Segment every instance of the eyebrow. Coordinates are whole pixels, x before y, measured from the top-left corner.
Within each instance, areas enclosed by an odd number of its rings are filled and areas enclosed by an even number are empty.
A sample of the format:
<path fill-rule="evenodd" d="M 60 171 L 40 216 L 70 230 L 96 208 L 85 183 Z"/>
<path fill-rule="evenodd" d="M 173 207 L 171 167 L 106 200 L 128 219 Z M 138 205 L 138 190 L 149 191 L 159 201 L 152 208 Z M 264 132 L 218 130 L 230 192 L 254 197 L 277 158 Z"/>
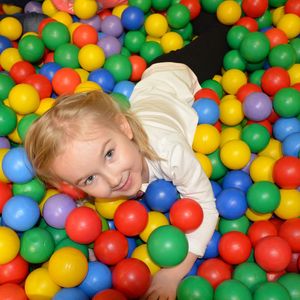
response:
<path fill-rule="evenodd" d="M 91 176 L 91 173 L 90 175 L 86 175 L 81 177 L 75 181 L 75 185 L 77 185 L 84 179 L 89 178 L 87 177 Z M 109 142 L 111 141 L 111 138 L 109 138 L 103 145 L 100 151 L 100 155 L 101 154 L 105 151 L 104 150 Z"/>

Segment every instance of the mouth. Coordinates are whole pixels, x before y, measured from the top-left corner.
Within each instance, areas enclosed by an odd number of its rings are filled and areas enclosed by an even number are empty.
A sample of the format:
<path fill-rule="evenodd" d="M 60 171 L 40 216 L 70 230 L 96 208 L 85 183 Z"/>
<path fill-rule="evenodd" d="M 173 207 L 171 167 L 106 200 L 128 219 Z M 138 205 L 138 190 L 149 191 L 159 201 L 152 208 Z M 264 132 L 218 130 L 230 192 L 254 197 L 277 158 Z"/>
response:
<path fill-rule="evenodd" d="M 126 182 L 120 183 L 122 184 L 113 191 L 124 192 L 125 192 L 129 190 L 131 186 L 132 181 L 131 176 L 130 174 L 129 174 L 126 180 L 124 181 Z"/>

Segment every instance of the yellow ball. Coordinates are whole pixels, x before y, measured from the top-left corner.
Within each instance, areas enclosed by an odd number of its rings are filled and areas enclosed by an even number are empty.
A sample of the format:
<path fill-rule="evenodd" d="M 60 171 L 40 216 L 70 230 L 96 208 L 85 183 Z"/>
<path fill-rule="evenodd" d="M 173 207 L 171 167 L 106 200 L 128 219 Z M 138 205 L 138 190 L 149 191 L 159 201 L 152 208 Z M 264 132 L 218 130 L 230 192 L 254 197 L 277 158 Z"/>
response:
<path fill-rule="evenodd" d="M 11 90 L 8 97 L 10 107 L 16 112 L 23 115 L 28 114 L 34 112 L 38 109 L 40 102 L 40 100 L 39 95 L 37 91 L 33 86 L 29 84 L 22 83 L 14 86 Z"/>
<path fill-rule="evenodd" d="M 233 100 L 238 100 L 236 96 L 232 94 L 228 94 L 226 95 L 225 95 L 221 98 L 221 102 L 226 102 L 224 101 L 235 99 Z"/>
<path fill-rule="evenodd" d="M 222 123 L 229 126 L 234 126 L 239 124 L 244 118 L 244 116 L 242 104 L 239 100 L 235 99 L 229 99 L 225 101 L 221 101 L 220 106 L 219 104 L 220 116 L 219 118 Z"/>
<path fill-rule="evenodd" d="M 220 138 L 220 147 L 222 147 L 226 142 L 234 140 L 240 140 L 241 130 L 235 127 L 226 127 L 228 128 L 224 128 L 221 132 Z"/>
<path fill-rule="evenodd" d="M 199 152 L 203 154 L 209 154 L 213 152 L 219 147 L 220 143 L 220 134 L 216 127 L 210 124 L 201 124 L 197 126 L 194 137 L 193 144 L 192 146 L 194 151 Z"/>
<path fill-rule="evenodd" d="M 20 38 L 23 29 L 22 26 L 21 22 L 17 19 L 13 17 L 4 17 L 0 22 L 0 35 L 2 35 L 8 38 L 9 40 L 14 41 Z"/>
<path fill-rule="evenodd" d="M 221 83 L 222 76 L 217 74 L 215 75 L 214 75 L 212 79 L 220 83 Z"/>
<path fill-rule="evenodd" d="M 73 9 L 76 16 L 81 19 L 87 19 L 91 18 L 96 15 L 98 9 L 98 5 L 96 1 L 94 0 L 75 0 L 74 3 Z"/>
<path fill-rule="evenodd" d="M 0 226 L 0 264 L 5 264 L 13 260 L 17 255 L 19 251 L 20 247 L 20 241 L 18 236 L 16 232 L 8 227 Z"/>
<path fill-rule="evenodd" d="M 120 18 L 121 19 L 122 14 L 124 11 L 128 6 L 127 4 L 122 4 L 124 5 L 119 5 L 115 6 L 112 10 L 112 15 L 114 15 Z"/>
<path fill-rule="evenodd" d="M 42 12 L 46 15 L 50 17 L 52 17 L 55 13 L 59 12 L 58 11 L 55 6 L 52 2 L 51 0 L 44 0 L 42 4 Z"/>
<path fill-rule="evenodd" d="M 236 94 L 240 87 L 246 84 L 247 82 L 247 78 L 246 74 L 242 71 L 237 69 L 232 69 L 225 71 L 225 72 L 222 77 L 221 84 L 225 92 L 229 94 Z"/>
<path fill-rule="evenodd" d="M 251 156 L 251 152 L 249 147 L 244 141 L 240 140 L 231 140 L 226 143 L 221 147 L 220 152 L 220 158 L 222 162 L 226 167 L 230 169 L 235 170 L 241 169 L 247 165 L 250 160 Z"/>
<path fill-rule="evenodd" d="M 79 250 L 75 248 L 71 247 L 63 247 L 53 253 L 49 260 L 49 264 L 48 268 L 50 276 L 54 282 L 58 285 L 62 287 L 69 288 L 74 287 L 80 284 L 84 279 L 88 271 L 88 263 L 87 259 L 83 253 Z"/>
<path fill-rule="evenodd" d="M 268 181 L 273 182 L 273 177 L 272 172 L 273 174 L 273 168 L 275 163 L 275 159 L 265 156 L 257 156 L 252 162 L 249 169 L 250 173 L 250 176 L 254 182 L 263 181 Z"/>
<path fill-rule="evenodd" d="M 45 267 L 40 267 L 30 272 L 26 279 L 25 284 L 25 291 L 27 296 L 30 300 L 34 300 L 43 299 L 47 300 L 53 299 L 56 293 L 61 289 L 53 280 L 50 276 L 50 275 L 47 268 Z"/>
<path fill-rule="evenodd" d="M 57 12 L 51 17 L 55 20 L 59 22 L 64 24 L 65 26 L 69 27 L 73 22 L 73 20 L 70 14 L 66 12 L 62 11 L 59 11 Z"/>
<path fill-rule="evenodd" d="M 97 69 L 102 67 L 105 61 L 105 55 L 103 49 L 97 45 L 92 44 L 88 44 L 84 46 L 79 50 L 78 58 L 79 62 L 79 63 L 83 69 L 84 69 L 88 71 L 93 71 Z"/>
<path fill-rule="evenodd" d="M 272 22 L 275 27 L 277 25 L 279 21 L 285 13 L 284 8 L 284 6 L 279 6 L 281 7 L 278 7 L 273 10 L 271 10 Z"/>
<path fill-rule="evenodd" d="M 201 153 L 196 152 L 195 155 L 201 166 L 205 173 L 209 179 L 212 173 L 212 164 L 209 158 L 205 155 Z"/>
<path fill-rule="evenodd" d="M 217 17 L 219 21 L 223 24 L 227 25 L 231 25 L 237 22 L 240 18 L 242 14 L 242 10 L 240 5 L 236 1 L 232 0 L 226 0 L 228 1 L 224 1 L 218 6 L 217 11 Z"/>
<path fill-rule="evenodd" d="M 35 112 L 36 114 L 41 115 L 42 115 L 51 108 L 53 107 L 56 101 L 55 99 L 51 98 L 45 98 L 41 100 L 38 108 Z"/>
<path fill-rule="evenodd" d="M 80 77 L 82 83 L 88 80 L 89 74 L 89 72 L 81 68 L 78 68 L 74 70 L 78 73 L 78 74 Z"/>
<path fill-rule="evenodd" d="M 15 63 L 23 60 L 17 48 L 6 48 L 1 54 L 0 59 L 0 63 L 2 67 L 4 70 L 9 72 L 12 67 Z"/>
<path fill-rule="evenodd" d="M 75 22 L 71 24 L 68 26 L 68 29 L 70 34 L 71 42 L 74 40 L 72 40 L 73 32 L 83 23 L 77 22 Z"/>
<path fill-rule="evenodd" d="M 133 250 L 131 257 L 134 258 L 138 259 L 144 262 L 148 267 L 151 273 L 151 275 L 153 275 L 158 271 L 160 270 L 160 266 L 159 266 L 153 262 L 153 261 L 149 255 L 146 244 L 141 244 L 143 245 L 140 245 Z"/>
<path fill-rule="evenodd" d="M 154 37 L 149 35 L 146 36 L 146 41 L 149 42 L 147 41 L 152 41 L 156 42 L 160 44 L 161 42 L 161 38 Z"/>
<path fill-rule="evenodd" d="M 300 34 L 300 17 L 295 14 L 287 13 L 289 14 L 284 14 L 280 19 L 277 25 L 277 28 L 282 30 L 286 34 L 289 39 L 292 39 L 296 37 Z"/>
<path fill-rule="evenodd" d="M 264 213 L 266 214 L 259 213 L 254 211 L 249 208 L 247 209 L 245 214 L 248 219 L 253 222 L 265 220 L 269 220 L 272 216 L 272 213 Z"/>
<path fill-rule="evenodd" d="M 149 35 L 158 38 L 162 37 L 168 30 L 168 23 L 166 17 L 163 16 L 163 15 L 156 13 L 149 15 L 146 19 L 144 25 L 146 32 Z"/>
<path fill-rule="evenodd" d="M 21 144 L 22 142 L 22 140 L 18 132 L 17 128 L 12 132 L 8 135 L 8 136 L 10 140 L 17 144 Z M 20 120 L 21 119 L 19 114 L 18 117 L 18 124 Z"/>
<path fill-rule="evenodd" d="M 140 234 L 140 238 L 146 243 L 151 233 L 157 228 L 164 225 L 169 225 L 169 222 L 167 218 L 163 213 L 156 211 L 150 211 L 148 214 L 148 220 L 147 224 L 145 228 Z"/>
<path fill-rule="evenodd" d="M 298 190 L 294 189 L 280 189 L 280 201 L 279 205 L 275 211 L 274 212 L 278 217 L 285 220 L 295 218 L 299 218 L 300 214 L 300 193 Z"/>
<path fill-rule="evenodd" d="M 127 200 L 122 199 L 118 200 L 112 200 L 114 201 L 108 200 L 110 201 L 103 199 L 96 199 L 95 202 L 95 206 L 98 213 L 103 217 L 107 219 L 113 219 L 114 217 L 115 212 L 120 204 L 121 204 Z"/>
<path fill-rule="evenodd" d="M 281 142 L 275 139 L 271 138 L 267 146 L 260 152 L 259 153 L 260 156 L 267 156 L 277 160 L 283 156 L 282 150 L 282 146 Z"/>
<path fill-rule="evenodd" d="M 86 81 L 82 83 L 81 83 L 75 88 L 74 93 L 78 93 L 91 91 L 96 90 L 102 90 L 102 89 L 96 82 L 90 81 Z"/>
<path fill-rule="evenodd" d="M 47 190 L 42 200 L 39 204 L 39 207 L 42 214 L 43 208 L 45 203 L 50 197 L 59 193 L 58 190 L 54 189 L 47 189 Z"/>
<path fill-rule="evenodd" d="M 0 181 L 1 181 L 5 183 L 9 183 L 10 181 L 5 175 L 2 168 L 2 162 L 4 157 L 9 150 L 9 149 L 4 148 L 0 148 Z"/>
<path fill-rule="evenodd" d="M 4 4 L 6 3 L 2 4 L 2 8 L 4 13 L 7 15 L 12 15 L 17 13 L 21 13 L 22 11 L 22 7 L 17 6 L 9 4 Z"/>
<path fill-rule="evenodd" d="M 168 53 L 182 48 L 183 46 L 183 39 L 181 35 L 175 32 L 166 32 L 161 38 L 161 45 L 164 52 L 164 53 Z"/>
<path fill-rule="evenodd" d="M 288 68 L 288 72 L 290 79 L 291 83 L 289 84 L 293 85 L 297 83 L 300 83 L 300 63 L 296 64 L 294 64 L 289 70 Z"/>

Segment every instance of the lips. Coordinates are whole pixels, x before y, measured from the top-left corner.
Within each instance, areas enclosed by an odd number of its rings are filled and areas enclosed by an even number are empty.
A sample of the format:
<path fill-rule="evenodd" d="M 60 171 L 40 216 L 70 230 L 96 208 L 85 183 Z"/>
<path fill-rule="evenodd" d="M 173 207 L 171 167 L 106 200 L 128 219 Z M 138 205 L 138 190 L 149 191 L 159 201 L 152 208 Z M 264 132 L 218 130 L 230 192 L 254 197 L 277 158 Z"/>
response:
<path fill-rule="evenodd" d="M 121 187 L 117 189 L 117 191 L 124 192 L 128 190 L 129 190 L 129 189 L 131 186 L 131 182 L 132 182 L 130 174 L 129 175 L 124 183 Z"/>

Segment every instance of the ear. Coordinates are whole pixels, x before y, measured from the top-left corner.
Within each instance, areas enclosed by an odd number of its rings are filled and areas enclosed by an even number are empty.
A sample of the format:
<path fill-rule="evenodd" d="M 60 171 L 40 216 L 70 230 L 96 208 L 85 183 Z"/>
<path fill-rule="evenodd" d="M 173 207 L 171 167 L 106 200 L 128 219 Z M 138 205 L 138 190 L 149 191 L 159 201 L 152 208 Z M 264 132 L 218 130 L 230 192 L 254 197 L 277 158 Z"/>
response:
<path fill-rule="evenodd" d="M 129 123 L 126 117 L 122 114 L 118 114 L 117 119 L 117 124 L 118 124 L 121 131 L 131 140 L 133 139 L 133 133 Z"/>

